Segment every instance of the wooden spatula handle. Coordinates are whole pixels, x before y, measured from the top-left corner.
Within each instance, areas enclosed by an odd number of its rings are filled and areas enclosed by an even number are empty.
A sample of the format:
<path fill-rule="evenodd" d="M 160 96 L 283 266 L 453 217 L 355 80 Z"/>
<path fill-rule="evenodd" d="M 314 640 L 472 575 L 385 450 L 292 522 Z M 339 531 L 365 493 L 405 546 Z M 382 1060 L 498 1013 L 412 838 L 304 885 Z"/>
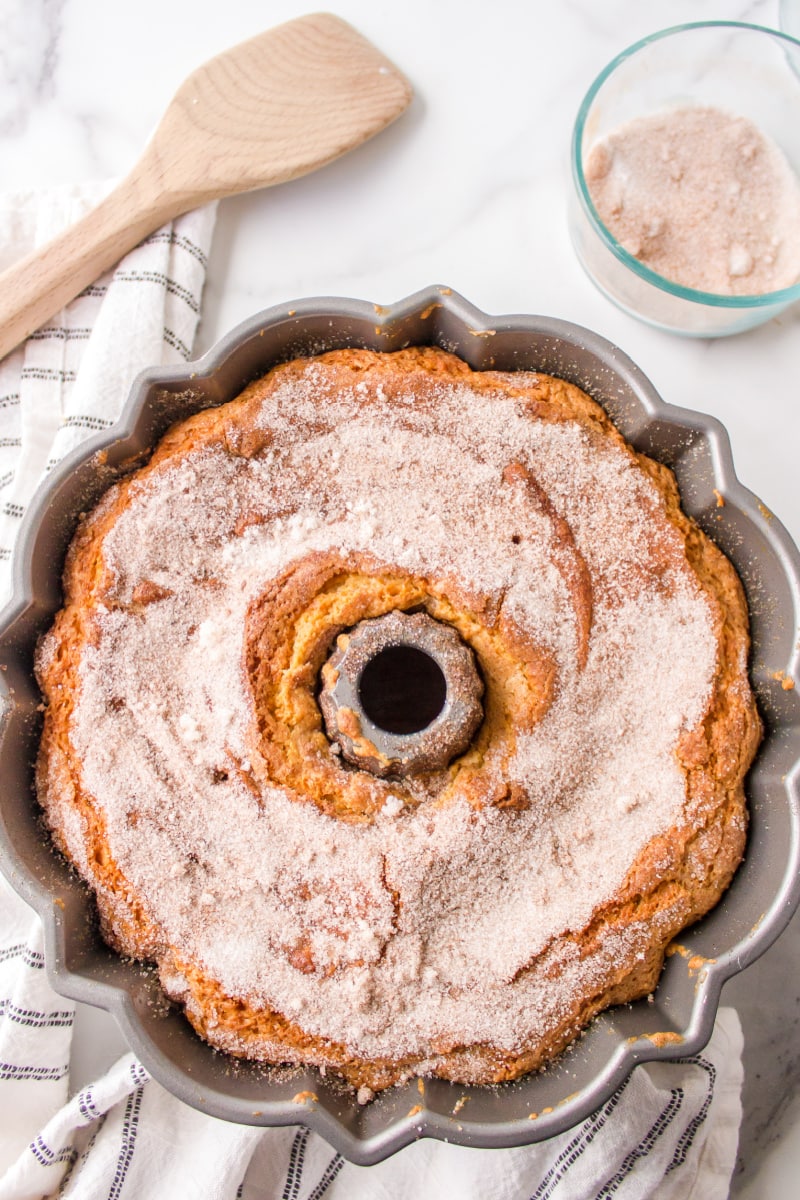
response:
<path fill-rule="evenodd" d="M 174 195 L 165 202 L 155 190 L 144 189 L 142 173 L 129 175 L 89 213 L 42 248 L 33 252 L 0 275 L 0 359 L 94 281 L 157 227 L 176 213 Z"/>

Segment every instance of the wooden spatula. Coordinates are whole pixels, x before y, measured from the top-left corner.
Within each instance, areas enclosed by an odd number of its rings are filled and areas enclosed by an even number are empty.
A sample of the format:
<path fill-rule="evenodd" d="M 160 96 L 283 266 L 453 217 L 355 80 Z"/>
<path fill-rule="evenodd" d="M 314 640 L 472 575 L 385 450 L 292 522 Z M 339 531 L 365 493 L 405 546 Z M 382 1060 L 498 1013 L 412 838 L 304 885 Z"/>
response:
<path fill-rule="evenodd" d="M 290 21 L 228 50 L 195 70 L 179 88 L 135 168 L 96 208 L 54 240 L 0 275 L 0 359 L 149 234 L 172 218 L 213 199 L 281 183 L 313 171 L 370 138 L 401 114 L 412 98 L 408 81 L 372 44 L 339 18 L 322 12 Z"/>

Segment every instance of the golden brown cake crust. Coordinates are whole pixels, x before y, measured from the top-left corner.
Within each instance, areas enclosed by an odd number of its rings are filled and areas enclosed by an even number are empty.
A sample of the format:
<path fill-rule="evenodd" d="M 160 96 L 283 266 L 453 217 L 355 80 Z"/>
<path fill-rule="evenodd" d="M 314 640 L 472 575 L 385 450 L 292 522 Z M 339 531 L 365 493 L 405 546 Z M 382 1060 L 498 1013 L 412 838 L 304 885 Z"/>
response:
<path fill-rule="evenodd" d="M 572 384 L 542 375 L 478 372 L 439 349 L 415 348 L 391 355 L 350 349 L 281 365 L 223 408 L 203 411 L 168 432 L 145 467 L 116 485 L 81 525 L 66 559 L 65 604 L 38 655 L 38 675 L 47 705 L 37 787 L 56 842 L 95 890 L 105 937 L 123 953 L 158 962 L 165 991 L 182 1004 L 200 1036 L 238 1056 L 329 1066 L 354 1085 L 382 1088 L 416 1071 L 470 1083 L 514 1078 L 555 1056 L 603 1007 L 647 994 L 655 986 L 668 942 L 717 902 L 742 857 L 747 826 L 743 782 L 761 733 L 747 677 L 748 619 L 742 588 L 728 560 L 684 513 L 671 471 L 629 448 L 601 408 Z M 331 752 L 316 700 L 320 670 L 339 632 L 390 610 L 420 609 L 453 626 L 474 652 L 485 682 L 485 719 L 470 749 L 447 769 L 417 778 L 387 780 L 350 768 Z M 233 849 L 191 843 L 168 799 L 149 809 L 147 773 L 185 808 L 203 783 L 209 815 L 223 798 L 241 828 L 295 813 L 314 849 L 306 871 L 282 884 L 279 870 L 264 857 L 252 887 L 254 919 L 277 974 L 264 974 L 245 945 L 246 970 L 217 948 L 240 901 L 220 880 L 221 862 L 236 876 Z M 107 678 L 114 648 L 147 646 L 150 626 L 170 643 L 185 638 L 196 711 L 182 693 L 167 716 L 150 676 Z M 230 732 L 215 760 L 204 722 L 211 703 L 194 676 L 202 634 L 213 675 L 227 635 L 214 622 L 215 603 L 233 608 L 234 580 L 241 594 L 238 654 L 221 703 Z M 493 955 L 484 932 L 467 937 L 457 956 L 436 933 L 434 905 L 475 924 L 476 880 L 508 905 L 497 921 L 515 925 Z M 608 888 L 581 907 L 573 895 L 597 838 L 580 796 L 590 785 L 607 805 L 612 838 Z M 170 561 L 190 478 L 211 492 L 206 470 L 221 494 L 203 547 L 184 517 L 195 559 Z M 659 770 L 638 794 L 630 782 L 650 765 L 628 766 L 625 747 L 639 738 L 628 702 L 609 697 L 634 671 Z M 399 521 L 383 482 L 393 469 L 420 491 L 432 477 L 426 447 L 451 438 L 455 444 L 438 454 L 432 499 L 441 517 L 417 506 Z M 570 688 L 584 725 L 606 704 L 576 764 L 548 755 L 543 729 L 564 740 Z M 493 515 L 474 529 L 454 501 L 449 462 L 459 449 L 466 462 L 459 480 L 466 506 L 487 495 Z M 358 455 L 372 454 L 381 472 L 365 480 L 366 516 L 345 505 Z M 665 748 L 658 723 L 673 715 L 658 690 L 679 696 L 686 662 L 692 695 Z M 145 541 L 157 510 L 169 531 L 131 567 L 122 562 L 138 527 Z M 554 613 L 552 635 L 538 635 L 523 594 L 537 588 Z M 625 621 L 636 602 L 658 652 L 650 663 Z M 462 866 L 461 890 L 452 882 L 461 838 L 487 860 Z M 615 765 L 598 781 L 591 772 L 601 737 Z M 487 1012 L 458 1021 L 476 980 Z M 548 849 L 532 867 L 519 856 L 534 832 Z M 173 729 L 180 778 L 162 741 L 162 723 Z M 121 801 L 119 780 L 141 766 L 142 778 Z M 142 753 L 129 765 L 126 729 L 142 737 Z M 273 824 L 276 854 L 291 854 L 292 839 Z M 512 881 L 523 872 L 534 928 L 526 935 L 526 898 Z M 248 592 L 245 549 L 262 573 Z M 514 452 L 511 427 L 536 432 Z M 358 837 L 375 857 L 360 873 Z M 354 996 L 351 1023 L 331 1014 Z M 246 713 L 229 717 L 228 696 L 236 693 Z M 101 755 L 86 732 L 91 723 L 105 741 Z M 439 520 L 445 527 L 441 551 L 430 550 Z M 426 533 L 425 554 L 414 543 L 413 522 Z M 327 848 L 341 866 L 318 865 Z M 555 916 L 541 915 L 556 888 Z M 531 764 L 550 775 L 540 787 Z M 326 911 L 341 912 L 323 932 Z"/>

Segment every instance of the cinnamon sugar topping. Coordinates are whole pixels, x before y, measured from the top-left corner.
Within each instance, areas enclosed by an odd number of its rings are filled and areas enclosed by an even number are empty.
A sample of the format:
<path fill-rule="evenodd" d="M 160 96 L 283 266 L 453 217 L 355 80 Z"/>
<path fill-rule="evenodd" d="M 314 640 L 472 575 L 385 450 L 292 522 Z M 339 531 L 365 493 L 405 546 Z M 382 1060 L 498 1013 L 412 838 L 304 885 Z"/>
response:
<path fill-rule="evenodd" d="M 79 695 L 69 729 L 86 788 L 102 810 L 111 854 L 163 939 L 233 995 L 272 1009 L 361 1056 L 436 1056 L 438 1045 L 485 1043 L 512 1051 L 557 1023 L 571 995 L 602 986 L 617 959 L 646 954 L 653 924 L 633 920 L 621 931 L 598 929 L 594 954 L 582 955 L 572 937 L 620 887 L 642 847 L 684 818 L 686 787 L 675 747 L 703 719 L 718 662 L 714 608 L 687 565 L 681 535 L 665 516 L 663 498 L 624 445 L 576 422 L 534 417 L 512 389 L 474 390 L 466 382 L 429 379 L 433 393 L 419 402 L 411 379 L 389 395 L 365 373 L 333 388 L 323 365 L 312 362 L 263 390 L 255 427 L 261 448 L 248 458 L 220 439 L 161 462 L 135 482 L 102 547 L 112 585 L 91 614 L 95 635 L 83 646 Z M 432 799 L 410 803 L 386 782 L 374 818 L 352 822 L 337 819 L 260 775 L 254 700 L 243 664 L 243 634 L 251 607 L 282 571 L 322 554 L 363 554 L 395 571 L 434 582 L 441 595 L 478 596 L 553 660 L 554 676 L 549 708 L 501 754 L 488 748 L 480 768 L 488 793 L 498 781 L 519 801 L 504 809 L 461 793 L 457 769 Z M 536 482 L 537 491 L 504 482 L 511 463 Z M 580 603 L 576 582 L 590 579 L 591 607 Z"/>

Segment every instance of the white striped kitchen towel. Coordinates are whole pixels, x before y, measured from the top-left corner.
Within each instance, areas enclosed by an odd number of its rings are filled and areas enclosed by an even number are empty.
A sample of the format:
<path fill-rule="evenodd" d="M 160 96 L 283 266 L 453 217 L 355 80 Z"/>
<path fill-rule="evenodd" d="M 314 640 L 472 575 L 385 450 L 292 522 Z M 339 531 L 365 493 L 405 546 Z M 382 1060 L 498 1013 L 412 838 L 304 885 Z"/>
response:
<path fill-rule="evenodd" d="M 67 452 L 91 434 L 109 427 L 119 414 L 135 376 L 146 367 L 189 358 L 196 333 L 216 205 L 187 214 L 156 232 L 122 260 L 118 267 L 100 279 L 0 363 L 0 606 L 9 598 L 10 562 L 21 518 L 39 481 Z M 0 269 L 46 241 L 79 216 L 102 194 L 102 188 L 85 186 L 0 196 Z"/>
<path fill-rule="evenodd" d="M 345 1162 L 322 1139 L 302 1127 L 264 1131 L 221 1122 L 188 1108 L 161 1088 L 129 1053 L 89 1087 L 71 1089 L 69 1072 L 74 1006 L 51 990 L 45 973 L 41 926 L 36 916 L 0 877 L 0 1200 L 35 1200 L 46 1195 L 93 1200 L 407 1200 L 611 1200 L 724 1200 L 734 1166 L 741 1113 L 741 1029 L 733 1010 L 721 1010 L 709 1047 L 689 1060 L 641 1067 L 597 1113 L 563 1136 L 533 1147 L 497 1151 L 468 1149 L 430 1141 L 419 1142 L 380 1165 L 364 1169 Z M 197 323 L 214 213 L 209 209 L 182 218 L 152 237 L 0 365 L 0 598 L 7 598 L 13 549 L 19 522 L 38 483 L 70 447 L 115 420 L 135 374 L 145 366 L 189 356 Z M 53 233 L 60 224 L 77 216 L 87 203 L 86 192 L 64 191 L 55 196 L 30 195 L 0 204 L 0 266 Z"/>

